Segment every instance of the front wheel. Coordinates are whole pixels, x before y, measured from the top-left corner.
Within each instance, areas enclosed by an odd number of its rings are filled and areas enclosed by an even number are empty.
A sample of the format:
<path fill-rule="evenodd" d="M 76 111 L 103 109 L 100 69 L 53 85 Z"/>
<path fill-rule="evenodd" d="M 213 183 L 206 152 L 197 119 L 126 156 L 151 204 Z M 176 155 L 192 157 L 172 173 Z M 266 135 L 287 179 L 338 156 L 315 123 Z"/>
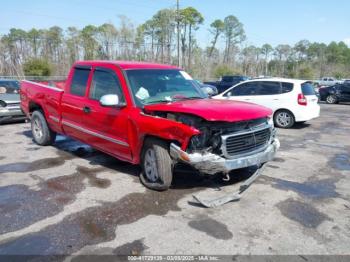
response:
<path fill-rule="evenodd" d="M 156 139 L 149 139 L 145 141 L 144 147 L 142 152 L 141 161 L 142 171 L 140 175 L 140 179 L 143 185 L 150 189 L 160 191 L 168 190 L 171 185 L 173 174 L 172 161 L 169 154 L 169 147 L 167 143 L 163 141 Z"/>
<path fill-rule="evenodd" d="M 34 111 L 31 118 L 31 128 L 33 136 L 34 141 L 38 144 L 44 146 L 50 145 L 54 143 L 56 137 L 56 133 L 50 129 L 42 112 L 40 111 Z"/>
<path fill-rule="evenodd" d="M 274 115 L 274 123 L 276 127 L 283 128 L 289 128 L 293 126 L 295 122 L 295 120 L 294 116 L 290 111 L 284 110 L 278 110 Z"/>
<path fill-rule="evenodd" d="M 326 98 L 326 102 L 329 104 L 336 104 L 338 102 L 336 96 L 332 95 L 328 95 Z"/>

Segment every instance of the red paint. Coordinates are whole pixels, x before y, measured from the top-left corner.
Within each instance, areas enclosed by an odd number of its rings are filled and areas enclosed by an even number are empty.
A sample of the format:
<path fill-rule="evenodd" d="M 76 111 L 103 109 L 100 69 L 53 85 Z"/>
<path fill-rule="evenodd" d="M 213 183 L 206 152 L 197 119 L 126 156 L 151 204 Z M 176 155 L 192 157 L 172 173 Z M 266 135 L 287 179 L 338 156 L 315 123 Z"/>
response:
<path fill-rule="evenodd" d="M 39 106 L 43 111 L 51 129 L 59 133 L 72 137 L 120 159 L 136 164 L 140 163 L 140 155 L 145 137 L 150 136 L 158 137 L 165 140 L 178 142 L 185 151 L 191 136 L 201 133 L 197 129 L 168 119 L 148 115 L 139 108 L 135 106 L 124 75 L 124 70 L 141 69 L 170 69 L 179 70 L 175 66 L 137 62 L 119 61 L 83 61 L 75 63 L 71 70 L 66 81 L 57 82 L 53 89 L 39 83 L 22 82 L 21 89 L 21 107 L 29 117 L 34 106 Z M 145 111 L 161 111 L 185 113 L 199 116 L 209 121 L 222 121 L 235 122 L 265 117 L 273 113 L 269 109 L 249 103 L 204 99 L 202 100 L 187 100 L 170 103 L 163 103 L 145 106 Z M 107 68 L 113 71 L 119 79 L 127 105 L 122 108 L 112 108 L 102 107 L 98 101 L 90 100 L 88 95 L 92 77 L 95 67 Z M 91 70 L 85 96 L 81 98 L 69 93 L 75 65 L 90 66 Z M 92 111 L 87 114 L 82 111 L 84 106 L 89 106 Z M 69 125 L 70 123 L 81 128 L 77 129 Z"/>
<path fill-rule="evenodd" d="M 248 120 L 260 118 L 265 117 L 272 114 L 271 110 L 265 107 L 256 105 L 251 103 L 242 102 L 226 100 L 204 99 L 198 100 L 187 100 L 170 103 L 157 104 L 145 106 L 145 109 L 151 111 L 157 111 L 178 112 L 191 114 L 199 116 L 209 121 L 220 121 L 235 122 Z"/>

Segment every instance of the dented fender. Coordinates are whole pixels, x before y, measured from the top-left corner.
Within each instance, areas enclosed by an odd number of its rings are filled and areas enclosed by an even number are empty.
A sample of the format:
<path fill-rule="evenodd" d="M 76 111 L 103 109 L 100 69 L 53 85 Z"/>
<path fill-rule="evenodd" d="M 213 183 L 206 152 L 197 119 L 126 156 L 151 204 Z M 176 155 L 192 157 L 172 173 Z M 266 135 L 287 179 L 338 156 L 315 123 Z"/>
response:
<path fill-rule="evenodd" d="M 166 140 L 179 145 L 182 150 L 186 150 L 188 144 L 191 137 L 195 135 L 200 134 L 200 131 L 195 128 L 173 120 L 165 118 L 147 114 L 136 109 L 129 119 L 128 129 L 129 143 L 132 149 L 133 161 L 134 164 L 139 164 L 141 151 L 146 137 L 157 137 L 161 139 Z"/>

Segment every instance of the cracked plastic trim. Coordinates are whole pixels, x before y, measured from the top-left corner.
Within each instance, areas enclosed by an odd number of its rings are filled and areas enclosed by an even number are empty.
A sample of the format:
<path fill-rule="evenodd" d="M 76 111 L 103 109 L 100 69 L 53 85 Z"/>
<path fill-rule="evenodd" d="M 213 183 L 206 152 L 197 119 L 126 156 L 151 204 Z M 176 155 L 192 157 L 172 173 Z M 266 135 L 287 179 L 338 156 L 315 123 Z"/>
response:
<path fill-rule="evenodd" d="M 269 146 L 263 151 L 247 156 L 237 158 L 233 159 L 227 159 L 215 154 L 211 153 L 204 153 L 206 154 L 196 153 L 190 154 L 184 151 L 179 147 L 173 143 L 170 144 L 170 154 L 173 159 L 187 163 L 195 168 L 202 173 L 212 175 L 222 172 L 226 173 L 232 170 L 238 169 L 261 164 L 269 161 L 273 159 L 280 145 L 279 139 L 275 138 Z"/>

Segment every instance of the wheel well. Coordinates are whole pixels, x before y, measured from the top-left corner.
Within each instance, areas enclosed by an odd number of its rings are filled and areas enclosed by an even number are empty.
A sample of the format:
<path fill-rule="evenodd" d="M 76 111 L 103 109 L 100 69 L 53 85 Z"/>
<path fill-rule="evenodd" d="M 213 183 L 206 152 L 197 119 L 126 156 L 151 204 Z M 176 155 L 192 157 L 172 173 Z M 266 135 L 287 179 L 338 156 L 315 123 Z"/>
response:
<path fill-rule="evenodd" d="M 43 112 L 43 110 L 42 106 L 36 103 L 31 101 L 29 104 L 29 113 L 33 113 L 34 111 L 38 110 Z"/>
<path fill-rule="evenodd" d="M 165 139 L 163 139 L 163 138 L 152 135 L 145 135 L 143 141 L 142 146 L 142 150 L 144 146 L 146 141 L 152 139 L 165 141 L 170 144 L 172 141 Z"/>
<path fill-rule="evenodd" d="M 144 146 L 147 140 L 153 139 L 158 140 L 165 141 L 170 147 L 170 143 L 174 143 L 178 145 L 179 145 L 179 142 L 174 140 L 165 139 L 157 136 L 151 135 L 145 135 L 142 143 L 140 154 L 142 154 L 142 152 L 144 148 Z"/>

